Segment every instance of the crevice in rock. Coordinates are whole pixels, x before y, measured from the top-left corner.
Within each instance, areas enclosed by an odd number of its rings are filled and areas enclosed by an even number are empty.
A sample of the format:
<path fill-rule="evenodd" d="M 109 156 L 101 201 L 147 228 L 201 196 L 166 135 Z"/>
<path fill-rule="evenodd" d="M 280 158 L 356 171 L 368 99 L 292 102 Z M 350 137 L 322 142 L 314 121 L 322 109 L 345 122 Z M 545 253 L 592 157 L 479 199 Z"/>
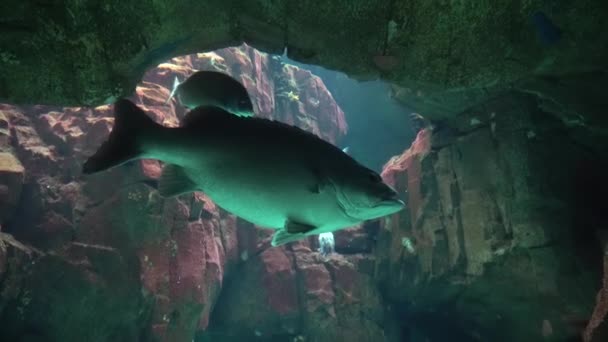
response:
<path fill-rule="evenodd" d="M 452 200 L 452 209 L 456 220 L 457 236 L 459 249 L 459 253 L 455 263 L 455 267 L 463 272 L 466 272 L 467 265 L 466 244 L 466 240 L 464 234 L 464 228 L 462 220 L 461 207 L 460 205 L 461 201 L 461 194 L 457 173 L 452 169 L 450 174 L 451 178 L 450 187 L 450 197 Z M 451 166 L 455 165 L 453 153 L 453 147 L 450 154 Z"/>

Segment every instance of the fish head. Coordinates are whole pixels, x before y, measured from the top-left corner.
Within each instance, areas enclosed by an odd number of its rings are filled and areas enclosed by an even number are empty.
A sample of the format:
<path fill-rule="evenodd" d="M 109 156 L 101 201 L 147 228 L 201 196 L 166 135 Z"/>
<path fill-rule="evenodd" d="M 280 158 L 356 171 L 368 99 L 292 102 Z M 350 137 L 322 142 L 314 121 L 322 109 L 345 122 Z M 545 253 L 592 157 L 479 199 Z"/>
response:
<path fill-rule="evenodd" d="M 358 221 L 363 221 L 377 218 L 392 214 L 401 210 L 405 207 L 405 203 L 399 198 L 399 194 L 392 188 L 384 182 L 379 174 L 372 170 L 360 166 L 355 171 L 346 175 L 338 182 L 337 192 L 337 196 L 339 203 L 346 215 Z"/>

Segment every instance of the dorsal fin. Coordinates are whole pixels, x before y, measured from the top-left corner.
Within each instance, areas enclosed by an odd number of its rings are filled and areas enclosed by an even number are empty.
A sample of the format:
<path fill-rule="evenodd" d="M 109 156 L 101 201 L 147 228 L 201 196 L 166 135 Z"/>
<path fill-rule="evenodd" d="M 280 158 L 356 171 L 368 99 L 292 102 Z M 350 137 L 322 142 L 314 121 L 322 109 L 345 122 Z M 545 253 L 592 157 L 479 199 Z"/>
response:
<path fill-rule="evenodd" d="M 169 96 L 164 103 L 165 106 L 174 96 L 177 90 L 181 83 L 180 82 L 177 76 L 175 76 L 171 92 Z"/>

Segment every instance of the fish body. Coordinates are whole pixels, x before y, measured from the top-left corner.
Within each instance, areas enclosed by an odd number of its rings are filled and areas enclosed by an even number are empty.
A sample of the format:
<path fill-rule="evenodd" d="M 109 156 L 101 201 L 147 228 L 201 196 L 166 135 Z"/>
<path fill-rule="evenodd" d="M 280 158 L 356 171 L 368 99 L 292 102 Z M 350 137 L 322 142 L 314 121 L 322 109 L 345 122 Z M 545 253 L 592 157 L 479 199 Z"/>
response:
<path fill-rule="evenodd" d="M 313 235 L 345 228 L 366 220 L 381 217 L 403 209 L 404 205 L 395 191 L 385 184 L 377 173 L 364 167 L 338 148 L 312 134 L 295 127 L 267 119 L 237 116 L 217 107 L 198 107 L 186 115 L 180 128 L 169 128 L 156 124 L 139 108 L 128 100 L 119 100 L 115 105 L 115 124 L 108 140 L 82 167 L 85 174 L 99 172 L 130 160 L 146 158 L 167 162 L 158 185 L 161 195 L 168 197 L 194 191 L 203 191 L 220 207 L 256 225 L 277 230 L 273 238 L 273 245 L 278 245 Z"/>
<path fill-rule="evenodd" d="M 229 75 L 220 72 L 212 71 L 198 71 L 193 74 L 184 81 L 180 83 L 177 77 L 174 80 L 173 88 L 169 97 L 165 103 L 167 103 L 171 98 L 176 97 L 181 105 L 189 109 L 193 109 L 199 106 L 216 106 L 236 115 L 243 116 L 253 116 L 254 112 L 251 100 L 245 87 Z"/>

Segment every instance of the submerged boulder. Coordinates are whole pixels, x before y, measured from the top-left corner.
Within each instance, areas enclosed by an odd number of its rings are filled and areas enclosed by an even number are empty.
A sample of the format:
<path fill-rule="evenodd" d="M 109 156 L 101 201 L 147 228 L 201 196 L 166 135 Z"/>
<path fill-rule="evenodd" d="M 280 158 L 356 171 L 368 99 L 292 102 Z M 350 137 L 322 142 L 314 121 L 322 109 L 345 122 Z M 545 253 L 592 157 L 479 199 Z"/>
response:
<path fill-rule="evenodd" d="M 326 258 L 311 250 L 307 240 L 284 247 L 268 249 L 239 265 L 240 271 L 227 279 L 227 284 L 220 297 L 208 331 L 200 333 L 199 337 L 207 342 L 219 337 L 227 341 L 239 341 L 257 339 L 330 342 L 338 340 L 375 341 L 384 339 L 383 319 L 384 315 L 381 296 L 372 279 L 373 259 L 369 254 L 340 255 L 333 254 Z"/>

